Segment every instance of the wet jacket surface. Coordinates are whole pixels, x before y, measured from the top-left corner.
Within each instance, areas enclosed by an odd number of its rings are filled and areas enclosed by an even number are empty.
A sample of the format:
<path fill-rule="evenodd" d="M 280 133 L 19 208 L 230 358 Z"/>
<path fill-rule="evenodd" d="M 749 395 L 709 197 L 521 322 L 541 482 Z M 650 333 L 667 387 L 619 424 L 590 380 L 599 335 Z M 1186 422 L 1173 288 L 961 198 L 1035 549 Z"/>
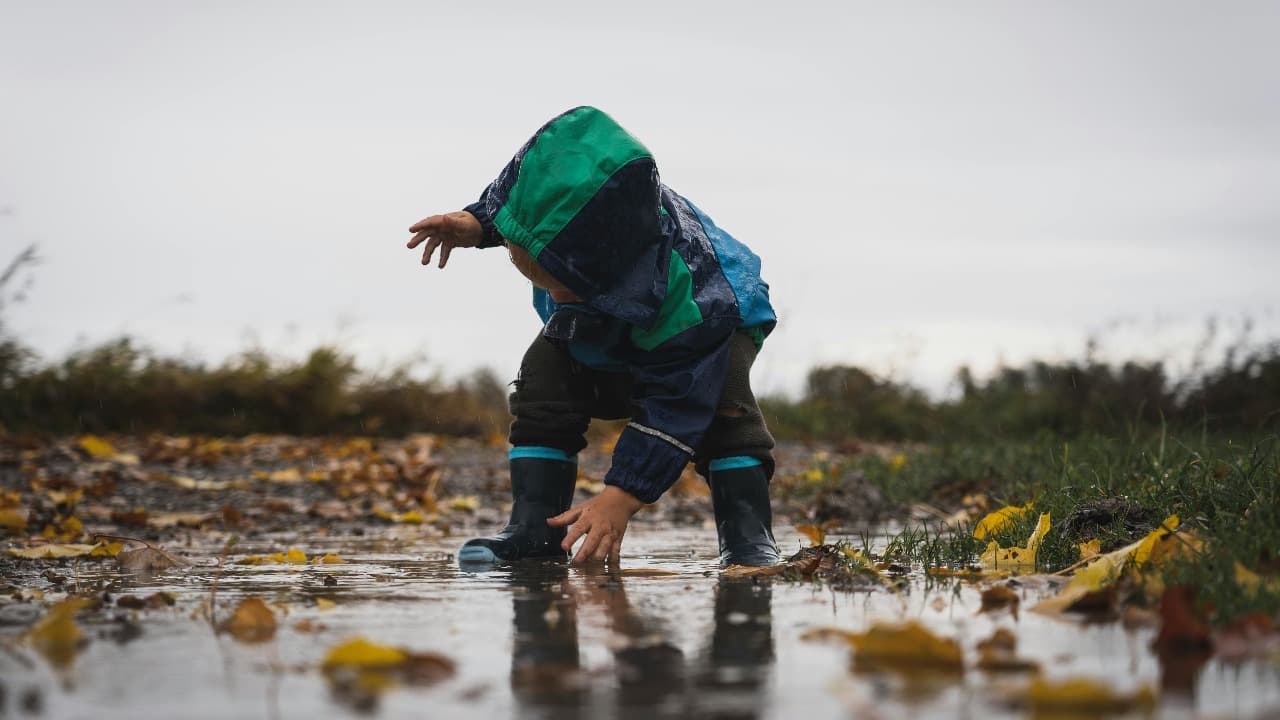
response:
<path fill-rule="evenodd" d="M 543 335 L 566 345 L 578 361 L 596 368 L 629 373 L 633 379 L 632 419 L 619 438 L 605 483 L 622 488 L 645 502 L 653 502 L 676 481 L 712 420 L 725 378 L 730 337 L 742 328 L 760 345 L 777 321 L 761 276 L 759 258 L 686 199 L 661 183 L 652 154 L 603 111 L 580 106 L 553 119 L 536 132 L 474 203 L 466 207 L 484 227 L 483 248 L 509 242 L 525 249 L 554 277 L 584 301 L 558 305 L 545 290 L 534 289 L 534 305 L 544 323 Z"/>

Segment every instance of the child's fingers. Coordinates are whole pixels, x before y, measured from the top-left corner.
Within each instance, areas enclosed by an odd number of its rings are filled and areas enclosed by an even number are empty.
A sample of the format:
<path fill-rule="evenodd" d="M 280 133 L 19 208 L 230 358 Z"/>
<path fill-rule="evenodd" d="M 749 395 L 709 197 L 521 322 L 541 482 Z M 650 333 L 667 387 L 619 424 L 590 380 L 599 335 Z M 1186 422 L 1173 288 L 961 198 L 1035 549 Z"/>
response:
<path fill-rule="evenodd" d="M 440 223 L 442 216 L 438 215 L 434 215 L 423 219 L 409 227 L 409 232 L 417 233 L 422 232 L 429 232 Z"/>
<path fill-rule="evenodd" d="M 597 559 L 595 556 L 598 550 L 604 549 L 607 550 L 608 545 L 601 546 L 603 533 L 598 532 L 594 533 L 587 533 L 586 538 L 574 558 L 574 562 L 579 564 Z"/>
<path fill-rule="evenodd" d="M 432 236 L 425 246 L 422 258 L 422 265 L 429 265 L 434 251 L 441 241 L 438 237 Z"/>
<path fill-rule="evenodd" d="M 410 249 L 417 247 L 420 243 L 428 237 L 429 233 L 425 231 L 417 233 L 408 243 L 407 246 Z"/>
<path fill-rule="evenodd" d="M 565 539 L 562 543 L 562 549 L 567 552 L 571 549 L 578 539 L 588 532 L 589 528 L 580 522 L 570 527 Z"/>
<path fill-rule="evenodd" d="M 548 524 L 554 527 L 558 527 L 568 525 L 575 521 L 582 512 L 577 506 L 557 515 L 547 519 Z"/>

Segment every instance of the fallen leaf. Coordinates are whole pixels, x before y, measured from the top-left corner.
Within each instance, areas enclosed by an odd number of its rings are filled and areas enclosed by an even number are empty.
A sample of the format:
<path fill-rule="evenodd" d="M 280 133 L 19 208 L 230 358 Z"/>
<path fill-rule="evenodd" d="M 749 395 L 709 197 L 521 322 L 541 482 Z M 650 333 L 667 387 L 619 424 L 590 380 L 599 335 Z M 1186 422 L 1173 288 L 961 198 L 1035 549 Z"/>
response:
<path fill-rule="evenodd" d="M 1007 506 L 986 514 L 974 529 L 974 537 L 978 539 L 985 539 L 1002 531 L 1011 526 L 1020 517 L 1031 511 L 1034 503 L 1029 503 L 1023 506 Z"/>
<path fill-rule="evenodd" d="M 252 643 L 264 642 L 273 638 L 277 628 L 276 616 L 260 597 L 247 597 L 238 604 L 232 616 L 220 625 L 221 630 L 228 633 L 241 642 Z"/>
<path fill-rule="evenodd" d="M 50 543 L 23 548 L 10 548 L 6 551 L 12 556 L 25 559 L 52 559 L 69 558 L 89 556 L 102 546 L 98 544 L 66 544 Z"/>
<path fill-rule="evenodd" d="M 16 534 L 25 531 L 28 525 L 28 511 L 21 508 L 6 508 L 0 510 L 0 529 L 12 532 Z"/>
<path fill-rule="evenodd" d="M 327 553 L 322 556 L 318 556 L 311 559 L 311 564 L 321 564 L 325 565 L 334 564 L 344 564 L 347 562 L 335 553 Z"/>
<path fill-rule="evenodd" d="M 1039 664 L 1031 660 L 1016 656 L 1016 636 L 1006 628 L 998 628 L 992 637 L 978 643 L 977 648 L 979 653 L 978 668 L 990 672 L 1034 672 L 1039 670 Z"/>
<path fill-rule="evenodd" d="M 297 548 L 290 548 L 287 552 L 274 554 L 269 556 L 249 556 L 237 561 L 237 564 L 252 565 L 285 564 L 296 565 L 304 565 L 308 563 L 307 555 Z"/>
<path fill-rule="evenodd" d="M 855 650 L 855 660 L 860 669 L 886 669 L 906 673 L 934 672 L 957 673 L 963 671 L 963 657 L 959 646 L 954 640 L 937 636 L 918 622 L 913 621 L 898 625 L 876 623 L 866 632 L 858 633 L 832 628 L 821 628 L 806 632 L 801 638 L 805 640 L 840 640 L 850 645 Z"/>
<path fill-rule="evenodd" d="M 148 513 L 146 509 L 141 507 L 130 510 L 113 510 L 110 514 L 110 521 L 118 525 L 137 527 L 145 527 L 148 520 Z"/>
<path fill-rule="evenodd" d="M 93 459 L 100 460 L 109 458 L 116 454 L 116 450 L 109 442 L 95 435 L 85 435 L 78 440 L 77 445 L 87 454 Z"/>
<path fill-rule="evenodd" d="M 341 643 L 330 650 L 322 664 L 322 669 L 331 670 L 336 668 L 383 669 L 395 667 L 407 661 L 409 655 L 398 648 L 376 644 L 361 637 L 355 637 Z"/>
<path fill-rule="evenodd" d="M 1097 556 L 1101 553 L 1101 549 L 1100 540 L 1096 538 L 1088 541 L 1079 543 L 1078 548 L 1081 559 L 1086 559 Z"/>
<path fill-rule="evenodd" d="M 1148 558 L 1157 540 L 1172 531 L 1179 523 L 1178 516 L 1174 515 L 1166 519 L 1159 527 L 1140 540 L 1112 552 L 1096 556 L 1084 567 L 1077 570 L 1070 583 L 1056 596 L 1043 600 L 1032 608 L 1035 613 L 1055 614 L 1067 611 L 1088 595 L 1099 591 L 1117 581 L 1131 564 L 1136 570 Z M 1137 556 L 1139 548 L 1146 548 L 1141 562 Z"/>
<path fill-rule="evenodd" d="M 812 546 L 818 546 L 825 543 L 826 532 L 824 528 L 811 524 L 803 524 L 795 526 L 795 530 L 804 535 L 810 542 Z"/>
<path fill-rule="evenodd" d="M 337 607 L 337 603 L 331 600 L 324 598 L 316 598 L 316 605 L 319 610 L 329 610 Z"/>
<path fill-rule="evenodd" d="M 177 527 L 198 528 L 219 518 L 219 514 L 215 513 L 183 512 L 154 513 L 147 518 L 147 524 L 158 529 Z"/>
<path fill-rule="evenodd" d="M 1050 513 L 1042 513 L 1039 517 L 1036 527 L 1028 539 L 1025 547 L 1001 548 L 995 540 L 989 542 L 987 548 L 980 557 L 980 561 L 984 568 L 991 569 L 1024 570 L 1035 570 L 1037 550 L 1041 541 L 1050 528 Z"/>
<path fill-rule="evenodd" d="M 35 624 L 24 638 L 56 668 L 65 668 L 70 665 L 79 651 L 87 642 L 86 636 L 74 619 L 74 615 L 93 601 L 86 598 L 69 598 L 54 606 Z"/>
<path fill-rule="evenodd" d="M 480 506 L 480 501 L 477 495 L 467 495 L 465 496 L 456 496 L 449 499 L 446 504 L 449 509 L 454 510 L 471 512 L 477 510 Z"/>
<path fill-rule="evenodd" d="M 1009 609 L 1016 620 L 1020 596 L 1006 585 L 997 585 L 986 589 L 981 592 L 981 605 L 979 613 L 984 613 L 1002 609 Z"/>
<path fill-rule="evenodd" d="M 1096 717 L 1135 711 L 1150 711 L 1155 705 L 1155 695 L 1151 687 L 1144 687 L 1134 693 L 1126 695 L 1118 693 L 1106 685 L 1095 680 L 1080 678 L 1052 681 L 1036 678 L 1025 691 L 1024 700 L 1035 714 L 1071 717 Z"/>
<path fill-rule="evenodd" d="M 121 566 L 132 571 L 157 571 L 167 569 L 171 567 L 187 565 L 191 563 L 174 556 L 158 546 L 149 546 L 145 547 L 120 551 L 116 557 Z"/>

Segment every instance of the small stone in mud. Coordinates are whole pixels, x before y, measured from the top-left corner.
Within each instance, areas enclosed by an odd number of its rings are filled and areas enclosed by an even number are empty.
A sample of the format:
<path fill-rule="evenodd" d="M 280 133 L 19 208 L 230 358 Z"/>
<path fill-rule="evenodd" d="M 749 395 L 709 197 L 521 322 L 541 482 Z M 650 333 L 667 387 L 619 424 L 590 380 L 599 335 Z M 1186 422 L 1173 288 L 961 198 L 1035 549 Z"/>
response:
<path fill-rule="evenodd" d="M 337 578 L 332 575 L 327 575 L 324 577 L 323 584 L 326 586 L 332 587 L 338 584 Z"/>

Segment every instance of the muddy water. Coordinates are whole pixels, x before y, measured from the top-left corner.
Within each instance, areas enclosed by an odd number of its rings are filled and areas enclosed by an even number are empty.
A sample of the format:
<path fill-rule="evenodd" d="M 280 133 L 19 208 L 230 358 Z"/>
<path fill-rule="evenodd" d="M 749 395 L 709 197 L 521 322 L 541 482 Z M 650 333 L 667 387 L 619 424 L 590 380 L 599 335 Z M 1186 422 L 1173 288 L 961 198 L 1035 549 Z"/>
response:
<path fill-rule="evenodd" d="M 56 671 L 16 640 L 21 628 L 0 627 L 0 669 L 10 714 L 23 717 L 18 698 L 36 688 L 45 718 L 317 718 L 366 714 L 382 717 L 788 717 L 1020 717 L 1025 713 L 1001 699 L 1025 686 L 1026 676 L 995 677 L 972 670 L 960 677 L 925 680 L 852 672 L 847 649 L 799 639 L 806 629 L 831 625 L 860 631 L 872 620 L 919 619 L 937 632 L 958 639 L 967 652 L 999 626 L 1018 632 L 1020 654 L 1040 662 L 1049 678 L 1084 676 L 1103 679 L 1120 691 L 1161 683 L 1161 669 L 1149 649 L 1154 629 L 1125 630 L 1117 623 L 1085 627 L 1026 613 L 977 614 L 979 595 L 968 586 L 926 592 L 921 581 L 900 596 L 887 592 L 833 593 L 816 585 L 719 580 L 715 571 L 712 529 L 636 527 L 629 536 L 627 568 L 675 571 L 676 575 L 613 577 L 554 565 L 467 573 L 450 556 L 458 541 L 420 540 L 408 534 L 375 538 L 259 538 L 236 553 L 275 552 L 294 544 L 311 554 L 336 551 L 349 563 L 326 566 L 228 566 L 217 584 L 222 614 L 236 598 L 255 594 L 288 610 L 274 641 L 250 646 L 213 633 L 198 613 L 215 576 L 213 548 L 190 548 L 204 563 L 151 577 L 132 576 L 104 565 L 79 565 L 78 583 L 116 582 L 116 594 L 172 591 L 180 598 L 175 608 L 141 612 L 139 636 L 122 643 L 109 612 L 85 616 L 83 623 L 92 640 L 66 671 Z M 455 676 L 427 687 L 395 687 L 373 697 L 354 698 L 330 688 L 318 666 L 330 647 L 353 635 L 415 651 L 444 653 L 458 664 Z M 1230 667 L 1210 662 L 1184 691 L 1161 694 L 1159 714 L 1166 717 L 1237 717 L 1280 706 L 1280 672 L 1262 664 Z M 293 628 L 301 619 L 324 625 L 320 631 L 301 632 Z M 799 547 L 799 537 L 783 535 L 784 547 Z M 317 607 L 320 598 L 336 603 L 330 610 Z"/>

